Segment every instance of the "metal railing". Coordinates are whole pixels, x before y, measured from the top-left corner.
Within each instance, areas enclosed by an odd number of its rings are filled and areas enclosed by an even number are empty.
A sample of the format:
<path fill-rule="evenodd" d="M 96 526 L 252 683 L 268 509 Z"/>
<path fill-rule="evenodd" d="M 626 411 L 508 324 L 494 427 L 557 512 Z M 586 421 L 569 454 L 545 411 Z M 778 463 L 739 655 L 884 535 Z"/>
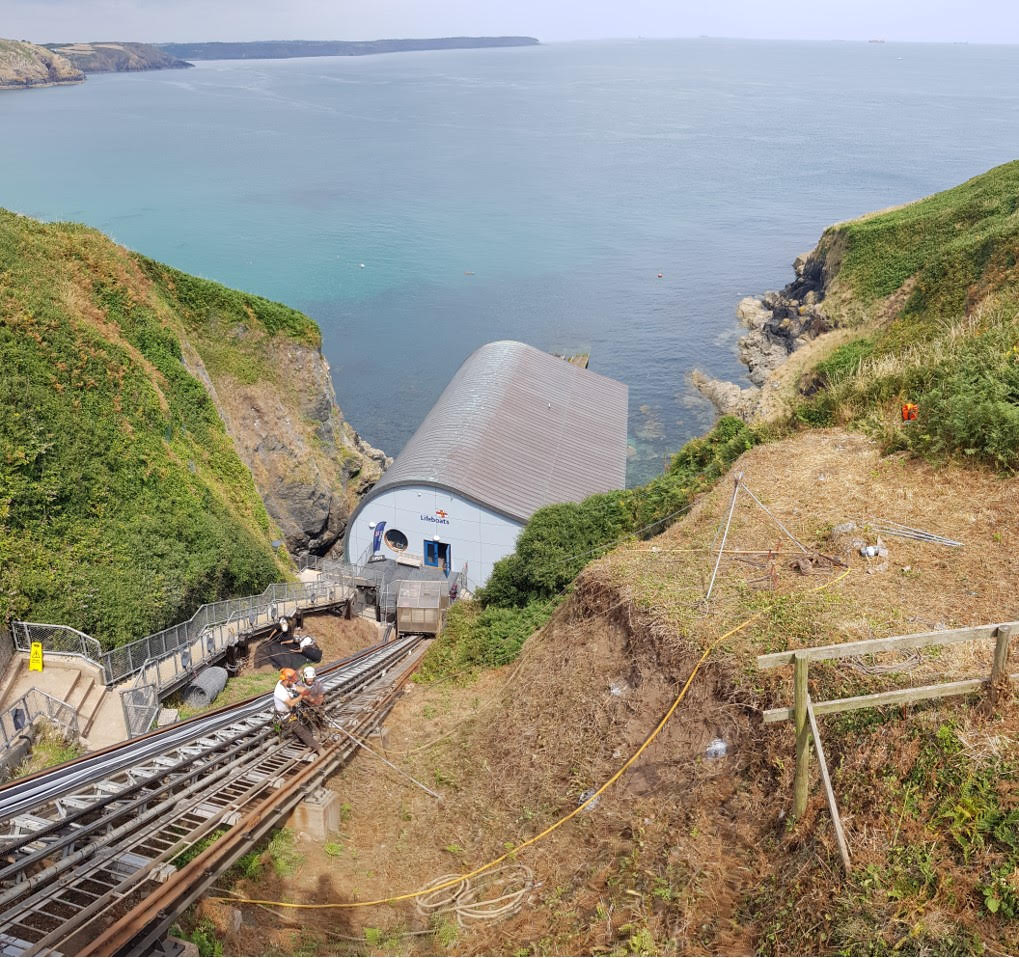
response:
<path fill-rule="evenodd" d="M 129 738 L 147 732 L 158 714 L 160 707 L 160 661 L 155 659 L 149 659 L 136 676 L 133 686 L 122 691 L 121 696 L 127 734 Z"/>
<path fill-rule="evenodd" d="M 78 716 L 76 710 L 67 703 L 33 687 L 26 692 L 0 715 L 0 736 L 5 748 L 10 746 L 15 738 L 37 718 L 43 716 L 75 740 L 79 738 Z"/>
<path fill-rule="evenodd" d="M 82 658 L 97 664 L 102 653 L 100 643 L 93 638 L 70 627 L 59 625 L 14 621 L 11 623 L 15 648 L 20 651 L 30 652 L 32 644 L 37 642 L 42 645 L 44 653 L 49 653 Z"/>
<path fill-rule="evenodd" d="M 261 595 L 221 601 L 201 606 L 190 620 L 106 652 L 95 639 L 67 627 L 20 622 L 12 622 L 16 649 L 29 652 L 32 641 L 42 642 L 44 652 L 79 656 L 100 665 L 107 686 L 114 685 L 140 672 L 151 659 L 159 663 L 158 673 L 161 689 L 173 684 L 182 673 L 193 671 L 237 641 L 240 633 L 308 607 L 340 602 L 354 594 L 353 571 L 347 564 L 329 563 L 315 583 L 272 583 Z"/>

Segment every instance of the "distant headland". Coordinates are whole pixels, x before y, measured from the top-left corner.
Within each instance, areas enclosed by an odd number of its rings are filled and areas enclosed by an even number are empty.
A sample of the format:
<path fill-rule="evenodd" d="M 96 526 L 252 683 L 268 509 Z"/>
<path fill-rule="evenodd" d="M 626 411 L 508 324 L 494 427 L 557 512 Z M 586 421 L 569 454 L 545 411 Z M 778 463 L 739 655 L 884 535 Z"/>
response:
<path fill-rule="evenodd" d="M 299 41 L 210 42 L 149 44 L 117 41 L 34 44 L 26 41 L 0 39 L 0 90 L 80 83 L 90 74 L 105 72 L 132 72 L 146 70 L 179 69 L 194 66 L 188 60 L 237 59 L 272 59 L 333 56 L 361 56 L 384 53 L 437 50 L 529 46 L 540 43 L 534 37 L 455 37 L 420 39 L 385 39 L 369 41 Z"/>
<path fill-rule="evenodd" d="M 148 70 L 189 68 L 194 65 L 163 51 L 159 46 L 144 43 L 107 41 L 82 43 L 48 43 L 44 46 L 54 53 L 64 57 L 75 67 L 87 74 L 106 72 L 132 72 Z"/>
<path fill-rule="evenodd" d="M 104 72 L 131 72 L 144 70 L 188 68 L 192 65 L 150 44 L 123 42 L 59 43 L 40 45 L 25 41 L 0 39 L 0 90 L 59 85 L 83 82 L 88 74 Z"/>
<path fill-rule="evenodd" d="M 166 43 L 157 45 L 160 49 L 173 56 L 188 60 L 233 59 L 267 59 L 336 56 L 360 56 L 385 53 L 436 50 L 526 46 L 540 44 L 537 38 L 518 36 L 495 37 L 456 37 L 417 39 L 385 39 L 366 41 L 281 41 Z"/>

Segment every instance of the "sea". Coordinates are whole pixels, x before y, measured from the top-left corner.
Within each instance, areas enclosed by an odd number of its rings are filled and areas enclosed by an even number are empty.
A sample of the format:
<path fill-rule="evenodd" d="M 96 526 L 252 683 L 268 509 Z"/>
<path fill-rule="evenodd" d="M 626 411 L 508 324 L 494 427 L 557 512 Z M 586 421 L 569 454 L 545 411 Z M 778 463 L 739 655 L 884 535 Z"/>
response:
<path fill-rule="evenodd" d="M 89 223 L 128 247 L 184 270 L 296 306 L 318 321 L 343 413 L 367 441 L 396 455 L 464 359 L 484 342 L 510 337 L 559 354 L 590 353 L 590 368 L 629 385 L 629 484 L 660 474 L 669 454 L 710 425 L 715 412 L 688 384 L 692 369 L 746 384 L 738 353 L 737 301 L 790 282 L 794 257 L 811 248 L 827 225 L 945 189 L 1019 155 L 1019 47 L 704 39 L 553 43 L 524 47 L 268 61 L 206 61 L 189 70 L 91 76 L 83 85 L 0 94 L 0 205 L 42 219 Z"/>

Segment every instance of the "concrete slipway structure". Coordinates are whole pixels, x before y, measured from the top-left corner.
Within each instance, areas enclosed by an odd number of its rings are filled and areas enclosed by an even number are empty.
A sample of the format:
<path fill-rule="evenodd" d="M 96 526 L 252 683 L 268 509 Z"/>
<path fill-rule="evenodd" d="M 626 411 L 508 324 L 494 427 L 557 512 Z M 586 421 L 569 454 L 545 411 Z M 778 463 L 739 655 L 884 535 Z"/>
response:
<path fill-rule="evenodd" d="M 347 560 L 360 564 L 375 552 L 391 559 L 417 560 L 453 575 L 464 568 L 472 588 L 486 583 L 497 560 L 512 552 L 520 530 L 535 511 L 549 504 L 574 501 L 624 486 L 627 446 L 628 391 L 627 386 L 516 341 L 497 341 L 481 347 L 467 358 L 398 457 L 358 506 L 349 523 L 345 547 Z"/>

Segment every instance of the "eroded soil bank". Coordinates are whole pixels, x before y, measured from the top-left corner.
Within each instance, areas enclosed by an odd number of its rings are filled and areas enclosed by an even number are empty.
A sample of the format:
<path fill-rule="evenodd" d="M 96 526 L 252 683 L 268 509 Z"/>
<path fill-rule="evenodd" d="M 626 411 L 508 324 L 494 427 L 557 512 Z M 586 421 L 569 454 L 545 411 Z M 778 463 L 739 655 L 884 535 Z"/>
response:
<path fill-rule="evenodd" d="M 753 449 L 735 467 L 772 516 L 741 492 L 730 527 L 725 558 L 710 606 L 703 599 L 734 484 L 724 480 L 681 521 L 655 540 L 626 545 L 587 569 L 547 628 L 530 639 L 517 663 L 452 684 L 412 687 L 392 712 L 383 743 L 386 757 L 442 795 L 440 803 L 365 754 L 330 783 L 344 804 L 342 831 L 323 846 L 296 835 L 296 864 L 283 877 L 270 867 L 233 885 L 231 895 L 274 901 L 345 903 L 402 895 L 496 859 L 554 824 L 620 768 L 660 722 L 706 648 L 713 648 L 672 718 L 629 770 L 597 802 L 536 843 L 509 856 L 493 885 L 471 878 L 478 899 L 497 898 L 490 921 L 473 918 L 470 908 L 424 910 L 411 901 L 336 910 L 294 911 L 273 906 L 201 906 L 229 954 L 323 954 L 747 954 L 1016 952 L 1019 939 L 1008 914 L 1015 883 L 1018 711 L 1013 701 L 989 710 L 978 697 L 824 718 L 822 732 L 855 866 L 845 878 L 816 772 L 806 816 L 790 825 L 793 737 L 791 727 L 761 724 L 761 710 L 792 701 L 788 671 L 758 672 L 753 661 L 760 652 L 1019 618 L 1014 582 L 1019 581 L 1019 486 L 1015 480 L 886 457 L 863 437 L 829 431 Z M 811 695 L 818 700 L 986 674 L 990 649 L 959 646 L 940 652 L 889 655 L 811 669 Z M 874 538 L 867 521 L 877 517 L 925 528 L 965 542 L 962 550 L 888 537 L 888 557 L 862 558 L 854 540 Z M 807 547 L 837 560 L 793 564 L 795 549 L 775 519 Z M 715 739 L 725 742 L 725 757 L 710 756 Z"/>

